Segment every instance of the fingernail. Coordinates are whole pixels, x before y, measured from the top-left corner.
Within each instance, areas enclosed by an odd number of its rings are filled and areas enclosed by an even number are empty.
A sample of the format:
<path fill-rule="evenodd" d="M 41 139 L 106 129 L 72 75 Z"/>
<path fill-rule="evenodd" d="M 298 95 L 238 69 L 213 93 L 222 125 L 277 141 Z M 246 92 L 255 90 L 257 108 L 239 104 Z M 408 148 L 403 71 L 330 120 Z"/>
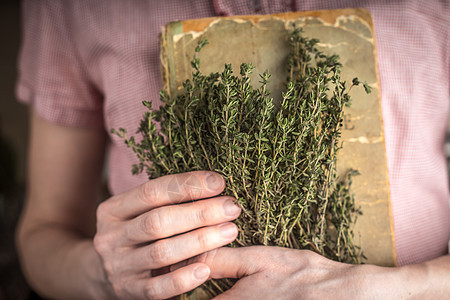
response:
<path fill-rule="evenodd" d="M 236 236 L 236 233 L 237 229 L 235 225 L 231 223 L 227 223 L 219 226 L 219 228 L 221 236 L 226 239 L 229 239 Z"/>
<path fill-rule="evenodd" d="M 228 200 L 224 202 L 223 206 L 224 212 L 226 216 L 236 216 L 241 210 L 241 208 L 237 205 L 235 204 L 233 200 Z"/>
<path fill-rule="evenodd" d="M 223 185 L 223 181 L 220 175 L 211 172 L 211 173 L 208 174 L 206 178 L 206 182 L 208 189 L 213 190 L 215 190 L 221 188 Z"/>
<path fill-rule="evenodd" d="M 194 276 L 199 280 L 204 280 L 208 278 L 210 273 L 208 266 L 204 265 L 200 265 L 202 266 L 198 266 L 194 271 Z"/>

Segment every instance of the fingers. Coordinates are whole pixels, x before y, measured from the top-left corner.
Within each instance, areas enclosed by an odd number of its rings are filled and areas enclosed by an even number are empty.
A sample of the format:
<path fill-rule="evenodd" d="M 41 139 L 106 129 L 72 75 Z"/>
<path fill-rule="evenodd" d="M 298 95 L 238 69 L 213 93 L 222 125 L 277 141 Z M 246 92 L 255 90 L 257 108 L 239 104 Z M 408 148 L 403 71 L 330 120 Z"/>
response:
<path fill-rule="evenodd" d="M 189 203 L 167 206 L 155 209 L 139 216 L 134 219 L 126 222 L 124 230 L 128 245 L 153 241 L 189 231 L 198 228 L 222 223 L 236 219 L 239 215 L 241 211 L 240 207 L 234 203 L 234 198 L 224 196 L 205 200 L 201 200 L 194 203 Z"/>
<path fill-rule="evenodd" d="M 207 265 L 196 263 L 191 265 L 184 267 L 170 273 L 148 279 L 144 279 L 138 282 L 139 288 L 142 292 L 143 299 L 164 299 L 176 296 L 189 291 L 197 287 L 203 283 L 209 278 L 210 271 Z"/>
<path fill-rule="evenodd" d="M 151 269 L 157 269 L 166 266 L 171 265 L 210 250 L 223 246 L 233 241 L 237 236 L 237 226 L 232 223 L 228 222 L 219 225 L 206 227 L 200 229 L 167 239 L 159 240 L 149 245 L 137 249 L 131 253 L 125 254 L 117 265 L 118 269 L 127 270 L 143 271 Z"/>
<path fill-rule="evenodd" d="M 225 247 L 212 250 L 202 254 L 194 258 L 178 263 L 171 267 L 171 270 L 176 270 L 192 263 L 200 262 L 208 265 L 211 271 L 211 278 L 217 279 L 224 278 L 240 278 L 254 274 L 269 266 L 271 260 L 278 260 L 276 256 L 280 256 L 286 249 L 278 247 L 255 246 L 235 248 Z"/>
<path fill-rule="evenodd" d="M 188 201 L 212 197 L 221 193 L 225 186 L 225 181 L 218 173 L 207 171 L 197 171 L 165 176 L 151 180 L 144 184 L 130 191 L 112 198 L 104 202 L 111 214 L 119 218 L 126 219 L 132 218 L 150 210 L 161 206 L 175 204 Z"/>

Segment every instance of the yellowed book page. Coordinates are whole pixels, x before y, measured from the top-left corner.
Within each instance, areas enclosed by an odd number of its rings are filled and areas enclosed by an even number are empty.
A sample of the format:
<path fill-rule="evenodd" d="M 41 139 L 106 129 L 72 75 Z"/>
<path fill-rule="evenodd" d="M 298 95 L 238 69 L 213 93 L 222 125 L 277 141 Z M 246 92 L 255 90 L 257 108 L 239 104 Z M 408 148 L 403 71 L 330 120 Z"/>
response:
<path fill-rule="evenodd" d="M 225 63 L 231 63 L 238 74 L 241 62 L 251 62 L 256 66 L 254 82 L 258 82 L 258 75 L 267 69 L 272 76 L 270 86 L 275 102 L 280 98 L 287 76 L 287 56 L 289 52 L 288 36 L 294 25 L 303 28 L 305 37 L 321 40 L 317 47 L 329 54 L 338 54 L 343 65 L 342 77 L 350 84 L 354 76 L 368 82 L 373 89 L 371 94 L 366 95 L 363 88 L 355 88 L 351 90 L 352 104 L 345 110 L 345 123 L 342 136 L 343 146 L 338 158 L 338 172 L 341 177 L 351 168 L 356 169 L 362 174 L 354 177 L 352 189 L 358 206 L 362 209 L 363 215 L 359 216 L 354 231 L 356 244 L 360 244 L 367 258 L 367 263 L 388 266 L 395 266 L 396 259 L 390 201 L 386 157 L 380 99 L 380 88 L 377 68 L 376 49 L 372 20 L 369 13 L 361 8 L 340 10 L 291 13 L 264 16 L 240 16 L 221 18 L 212 18 L 170 23 L 166 28 L 161 39 L 162 66 L 165 89 L 172 94 L 176 94 L 184 80 L 191 77 L 192 71 L 190 64 L 198 39 L 208 38 L 209 44 L 200 52 L 201 69 L 204 74 L 222 71 Z"/>

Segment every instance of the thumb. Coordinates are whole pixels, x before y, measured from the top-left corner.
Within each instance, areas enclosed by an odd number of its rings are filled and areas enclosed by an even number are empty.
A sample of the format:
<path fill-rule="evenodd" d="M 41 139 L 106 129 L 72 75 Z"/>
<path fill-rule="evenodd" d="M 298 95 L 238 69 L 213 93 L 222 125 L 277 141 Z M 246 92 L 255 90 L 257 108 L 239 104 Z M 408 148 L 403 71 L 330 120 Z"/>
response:
<path fill-rule="evenodd" d="M 254 274 L 262 270 L 264 266 L 264 261 L 260 259 L 267 250 L 268 247 L 260 246 L 253 246 L 249 247 L 235 248 L 224 247 L 209 251 L 203 255 L 203 262 L 208 265 L 211 271 L 210 277 L 215 279 L 226 278 L 240 278 Z"/>

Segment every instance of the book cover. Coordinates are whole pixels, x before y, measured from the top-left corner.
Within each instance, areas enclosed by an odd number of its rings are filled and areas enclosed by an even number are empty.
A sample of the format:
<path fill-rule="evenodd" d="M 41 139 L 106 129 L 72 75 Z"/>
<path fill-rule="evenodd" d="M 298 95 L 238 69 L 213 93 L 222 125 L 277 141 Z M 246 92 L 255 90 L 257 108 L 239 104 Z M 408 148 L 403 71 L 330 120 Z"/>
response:
<path fill-rule="evenodd" d="M 265 15 L 219 17 L 172 22 L 165 27 L 161 36 L 161 66 L 165 92 L 175 95 L 186 79 L 191 77 L 192 69 L 190 63 L 199 40 L 205 38 L 210 42 L 200 53 L 201 71 L 205 74 L 221 71 L 225 63 L 231 63 L 236 73 L 241 63 L 250 62 L 256 66 L 254 82 L 258 82 L 257 75 L 267 70 L 272 74 L 270 88 L 275 101 L 279 100 L 287 78 L 287 56 L 289 52 L 288 36 L 294 25 L 302 28 L 306 37 L 321 40 L 317 47 L 329 54 L 338 54 L 343 67 L 341 75 L 350 84 L 353 77 L 367 82 L 372 88 L 372 94 L 366 95 L 363 88 L 354 88 L 351 92 L 352 101 L 351 106 L 346 108 L 342 133 L 343 147 L 340 151 L 337 164 L 338 173 L 341 177 L 351 168 L 359 171 L 360 175 L 354 177 L 352 188 L 357 206 L 361 207 L 362 213 L 354 228 L 354 237 L 356 244 L 360 244 L 367 258 L 366 263 L 388 266 L 395 265 L 396 257 L 388 178 L 380 95 L 380 86 L 377 66 L 376 45 L 372 20 L 369 12 L 363 9 L 344 9 L 340 10 L 301 12 Z"/>

